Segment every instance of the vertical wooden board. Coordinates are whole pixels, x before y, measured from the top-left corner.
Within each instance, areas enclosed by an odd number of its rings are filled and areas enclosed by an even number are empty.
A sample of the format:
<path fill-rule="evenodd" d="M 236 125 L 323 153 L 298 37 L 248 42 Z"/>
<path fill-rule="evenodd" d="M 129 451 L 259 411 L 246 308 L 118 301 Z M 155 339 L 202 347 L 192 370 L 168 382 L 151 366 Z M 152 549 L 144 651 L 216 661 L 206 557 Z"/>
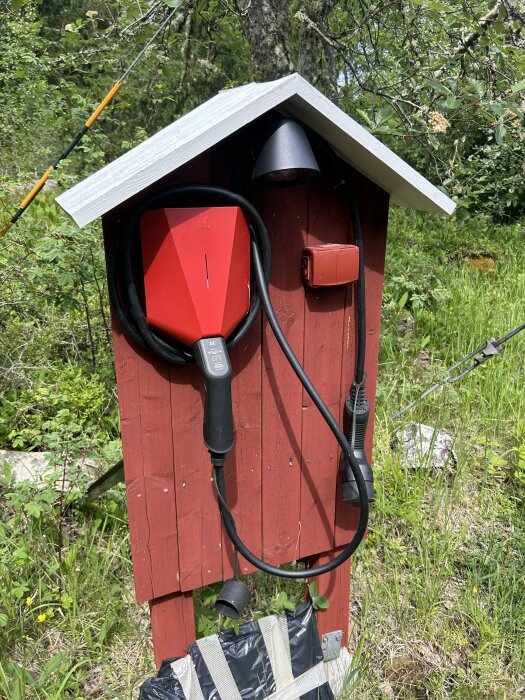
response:
<path fill-rule="evenodd" d="M 380 325 L 389 200 L 388 194 L 362 176 L 356 173 L 353 178 L 359 209 L 365 254 L 366 323 L 367 328 L 366 343 L 365 371 L 367 375 L 366 395 L 370 405 L 370 417 L 367 429 L 365 445 L 366 454 L 371 463 L 373 435 Z M 355 290 L 347 290 L 342 375 L 343 395 L 341 405 L 341 421 L 343 416 L 344 402 L 355 374 L 356 346 L 356 304 L 352 302 L 355 297 Z M 339 482 L 336 503 L 336 535 L 335 544 L 338 546 L 350 541 L 357 526 L 360 508 L 342 503 Z"/>
<path fill-rule="evenodd" d="M 148 541 L 150 529 L 146 506 L 144 472 L 142 453 L 141 405 L 139 384 L 137 380 L 138 366 L 142 359 L 126 338 L 116 317 L 111 315 L 116 378 L 119 398 L 119 409 L 127 503 L 136 597 L 141 603 L 153 597 L 151 562 Z M 110 248 L 117 223 L 115 214 L 111 213 L 103 218 L 103 229 L 106 248 Z"/>
<path fill-rule="evenodd" d="M 363 213 L 363 236 L 366 253 L 366 293 L 368 302 L 367 313 L 367 353 L 365 363 L 365 370 L 368 374 L 367 389 L 367 396 L 370 403 L 370 415 L 375 417 L 376 393 L 383 287 L 389 204 L 389 195 L 378 187 L 366 179 L 363 188 L 363 198 L 370 203 Z M 372 455 L 374 420 L 370 419 L 366 435 L 365 446 L 367 455 L 372 461 Z"/>
<path fill-rule="evenodd" d="M 226 459 L 225 474 L 228 502 L 234 516 L 241 539 L 258 556 L 262 556 L 261 461 L 261 319 L 258 318 L 246 336 L 230 352 L 233 371 L 232 390 L 233 411 L 235 430 L 235 447 Z M 230 578 L 233 574 L 233 546 L 227 536 L 223 532 L 223 578 Z M 239 557 L 239 572 L 245 574 L 256 570 L 254 566 L 248 563 L 244 558 Z"/>
<path fill-rule="evenodd" d="M 263 326 L 262 424 L 263 428 L 262 453 L 263 552 L 265 560 L 274 565 L 294 560 L 299 554 L 300 519 L 302 387 L 289 365 L 265 320 Z M 304 295 L 301 274 L 301 256 L 306 238 L 308 205 L 308 186 L 265 191 L 263 208 L 272 248 L 272 277 L 270 291 L 272 302 L 280 324 L 295 354 L 303 363 Z"/>
<path fill-rule="evenodd" d="M 163 596 L 180 588 L 178 573 L 179 567 L 173 447 L 173 443 L 170 438 L 171 426 L 171 403 L 169 377 L 169 367 L 164 363 L 158 362 L 152 363 L 149 356 L 137 365 L 138 383 L 140 388 L 141 410 L 142 454 L 144 469 L 144 495 L 149 527 L 149 538 L 148 543 L 150 555 L 153 598 Z"/>
<path fill-rule="evenodd" d="M 340 448 L 330 429 L 307 393 L 303 390 L 302 458 L 301 477 L 301 526 L 300 553 L 301 557 L 328 550 L 333 547 L 334 539 L 335 504 Z M 313 384 L 335 417 L 339 420 L 341 368 L 342 357 L 341 338 L 344 322 L 346 285 L 322 288 L 305 288 L 304 367 Z M 348 204 L 342 199 L 341 190 L 328 183 L 324 184 L 312 183 L 310 191 L 307 246 L 328 243 L 347 243 L 349 238 Z"/>
<path fill-rule="evenodd" d="M 191 592 L 179 592 L 156 599 L 150 602 L 151 623 L 156 667 L 160 667 L 163 660 L 178 656 L 185 656 L 191 643 L 195 640 L 196 635 L 195 626 L 193 597 Z"/>
<path fill-rule="evenodd" d="M 210 457 L 203 440 L 204 384 L 200 369 L 195 364 L 171 367 L 172 425 L 176 470 L 175 483 L 177 506 L 177 523 L 179 550 L 180 582 L 183 592 L 222 579 L 221 524 L 212 476 Z"/>
<path fill-rule="evenodd" d="M 144 468 L 142 456 L 142 439 L 140 401 L 140 389 L 137 379 L 137 364 L 139 358 L 124 336 L 114 316 L 112 319 L 116 377 L 118 386 L 119 400 L 120 425 L 126 487 L 126 495 L 136 598 L 140 603 L 153 598 L 153 590 L 151 570 L 151 561 L 148 541 L 150 526 L 147 513 L 145 493 Z"/>
<path fill-rule="evenodd" d="M 321 638 L 324 633 L 340 630 L 343 632 L 342 645 L 348 644 L 349 624 L 350 587 L 351 563 L 347 561 L 334 570 L 313 579 L 317 584 L 319 594 L 329 599 L 329 608 L 317 611 L 317 617 L 318 631 Z M 319 555 L 313 559 L 312 566 L 321 565 L 331 560 L 341 552 L 343 548 L 339 548 Z"/>
<path fill-rule="evenodd" d="M 137 599 L 144 601 L 179 589 L 178 574 L 178 559 L 172 441 L 158 439 L 158 434 L 169 435 L 171 415 L 168 369 L 163 363 L 152 363 L 151 358 L 147 353 L 139 353 L 126 339 L 114 314 L 112 318 L 116 372 L 119 391 L 119 403 L 126 489 Z"/>

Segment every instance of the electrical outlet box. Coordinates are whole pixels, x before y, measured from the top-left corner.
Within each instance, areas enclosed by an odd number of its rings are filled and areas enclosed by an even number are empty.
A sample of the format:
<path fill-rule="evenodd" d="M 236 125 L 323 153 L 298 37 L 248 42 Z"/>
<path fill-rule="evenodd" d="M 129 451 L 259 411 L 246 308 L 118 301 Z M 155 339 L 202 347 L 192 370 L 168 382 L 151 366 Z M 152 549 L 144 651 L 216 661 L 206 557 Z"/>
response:
<path fill-rule="evenodd" d="M 302 271 L 304 284 L 311 287 L 333 286 L 355 282 L 359 277 L 359 250 L 357 246 L 349 244 L 324 244 L 305 248 L 303 252 L 302 263 Z"/>

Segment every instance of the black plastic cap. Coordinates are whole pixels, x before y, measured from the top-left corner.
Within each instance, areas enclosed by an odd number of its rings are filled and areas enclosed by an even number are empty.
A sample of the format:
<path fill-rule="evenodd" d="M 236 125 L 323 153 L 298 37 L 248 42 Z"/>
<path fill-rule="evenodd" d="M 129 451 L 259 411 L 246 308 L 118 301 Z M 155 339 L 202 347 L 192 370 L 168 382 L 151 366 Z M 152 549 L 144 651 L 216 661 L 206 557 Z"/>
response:
<path fill-rule="evenodd" d="M 360 505 L 360 500 L 356 480 L 348 462 L 344 455 L 341 455 L 342 487 L 342 501 L 354 505 Z M 372 469 L 367 460 L 363 450 L 359 450 L 354 452 L 361 473 L 365 482 L 369 503 L 375 501 L 375 495 L 373 473 Z"/>
<path fill-rule="evenodd" d="M 246 585 L 236 578 L 225 581 L 215 604 L 215 609 L 222 615 L 234 619 L 239 618 L 243 613 L 249 602 L 251 595 L 250 591 Z"/>

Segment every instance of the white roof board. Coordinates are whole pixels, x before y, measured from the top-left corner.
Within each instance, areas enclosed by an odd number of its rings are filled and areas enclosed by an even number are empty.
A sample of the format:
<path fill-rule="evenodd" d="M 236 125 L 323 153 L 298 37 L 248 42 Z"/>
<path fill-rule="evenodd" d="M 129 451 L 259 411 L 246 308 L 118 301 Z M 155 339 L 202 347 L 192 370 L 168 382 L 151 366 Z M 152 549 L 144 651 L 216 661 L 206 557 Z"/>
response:
<path fill-rule="evenodd" d="M 301 120 L 326 140 L 346 162 L 390 194 L 392 202 L 419 210 L 451 214 L 455 207 L 455 203 L 299 75 L 295 73 L 275 81 L 249 84 L 223 91 L 101 169 L 58 197 L 57 201 L 79 226 L 84 226 L 144 189 L 272 109 L 278 108 Z"/>

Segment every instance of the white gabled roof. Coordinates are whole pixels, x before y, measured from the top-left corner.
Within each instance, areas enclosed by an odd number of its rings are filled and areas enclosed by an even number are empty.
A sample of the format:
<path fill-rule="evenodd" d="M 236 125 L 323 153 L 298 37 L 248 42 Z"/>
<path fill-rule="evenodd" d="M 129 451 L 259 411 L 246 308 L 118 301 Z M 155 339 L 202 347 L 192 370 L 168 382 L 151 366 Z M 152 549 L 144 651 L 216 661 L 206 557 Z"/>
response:
<path fill-rule="evenodd" d="M 300 76 L 296 73 L 274 81 L 263 83 L 253 83 L 223 91 L 58 197 L 57 201 L 79 226 L 84 226 L 192 159 L 270 110 L 279 107 L 304 122 L 321 136 L 353 167 L 390 194 L 393 203 L 424 211 L 452 213 L 456 204 Z"/>

